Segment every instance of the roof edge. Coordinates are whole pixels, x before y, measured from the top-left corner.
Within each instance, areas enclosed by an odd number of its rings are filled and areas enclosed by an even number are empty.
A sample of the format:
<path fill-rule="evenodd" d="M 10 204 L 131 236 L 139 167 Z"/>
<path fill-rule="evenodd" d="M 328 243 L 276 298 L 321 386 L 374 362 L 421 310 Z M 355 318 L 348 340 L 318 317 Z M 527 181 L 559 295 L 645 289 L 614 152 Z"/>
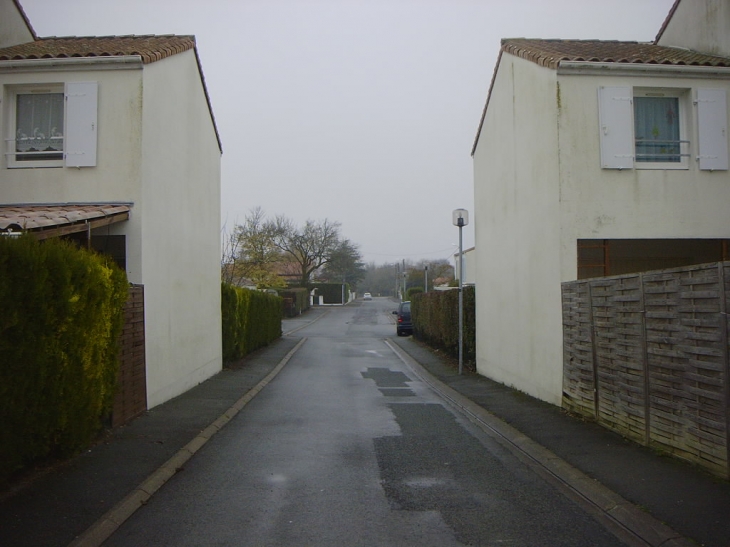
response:
<path fill-rule="evenodd" d="M 16 8 L 22 17 L 24 21 L 34 40 L 38 40 L 38 36 L 35 31 L 28 17 L 20 3 L 19 0 L 13 0 L 14 4 L 15 4 Z"/>
<path fill-rule="evenodd" d="M 656 46 L 663 35 L 663 34 L 667 28 L 677 9 L 681 1 L 682 0 L 676 0 L 670 9 L 670 10 L 653 42 Z"/>
<path fill-rule="evenodd" d="M 471 152 L 471 156 L 473 157 L 475 153 L 486 116 L 487 111 L 493 89 L 498 71 L 501 62 L 502 56 L 504 50 L 501 47 L 495 66 L 490 84 L 486 101 L 474 140 Z"/>
<path fill-rule="evenodd" d="M 193 48 L 204 93 L 213 125 L 220 153 L 223 154 L 222 143 L 212 106 L 212 102 L 208 90 L 202 66 L 202 65 L 196 44 Z"/>

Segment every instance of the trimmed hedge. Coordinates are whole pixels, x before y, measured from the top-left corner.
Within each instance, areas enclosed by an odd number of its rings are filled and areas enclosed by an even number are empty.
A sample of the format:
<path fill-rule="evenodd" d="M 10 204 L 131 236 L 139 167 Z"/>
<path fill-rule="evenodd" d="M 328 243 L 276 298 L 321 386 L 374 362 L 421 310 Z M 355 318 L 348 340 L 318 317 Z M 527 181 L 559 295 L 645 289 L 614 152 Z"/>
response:
<path fill-rule="evenodd" d="M 283 290 L 279 290 L 278 293 L 283 299 L 283 312 L 286 317 L 296 317 L 305 311 L 310 308 L 309 295 L 309 291 L 305 288 L 290 288 Z"/>
<path fill-rule="evenodd" d="M 415 337 L 433 347 L 445 350 L 449 355 L 458 358 L 458 290 L 448 290 L 413 294 L 411 302 L 411 311 Z M 463 361 L 465 368 L 474 371 L 476 359 L 475 300 L 475 286 L 463 287 Z"/>
<path fill-rule="evenodd" d="M 72 243 L 56 239 L 39 242 L 29 235 L 14 239 L 0 236 L 0 390 L 0 478 L 4 478 L 32 462 L 51 457 L 68 457 L 89 445 L 111 412 L 118 371 L 118 341 L 123 325 L 123 308 L 128 295 L 128 285 L 125 273 L 108 258 L 79 248 Z"/>
<path fill-rule="evenodd" d="M 412 287 L 407 290 L 407 296 L 406 300 L 412 300 L 414 295 L 417 294 L 423 293 L 424 291 L 423 287 Z"/>
<path fill-rule="evenodd" d="M 316 289 L 315 298 L 316 301 L 318 296 L 322 296 L 324 304 L 342 304 L 342 283 L 314 283 L 311 288 Z M 349 301 L 350 295 L 350 285 L 346 283 L 345 286 L 345 303 Z"/>
<path fill-rule="evenodd" d="M 221 303 L 222 311 L 222 334 L 223 360 L 229 362 L 238 359 L 271 342 L 282 335 L 281 324 L 283 303 L 281 297 L 257 291 L 236 287 L 223 283 Z"/>

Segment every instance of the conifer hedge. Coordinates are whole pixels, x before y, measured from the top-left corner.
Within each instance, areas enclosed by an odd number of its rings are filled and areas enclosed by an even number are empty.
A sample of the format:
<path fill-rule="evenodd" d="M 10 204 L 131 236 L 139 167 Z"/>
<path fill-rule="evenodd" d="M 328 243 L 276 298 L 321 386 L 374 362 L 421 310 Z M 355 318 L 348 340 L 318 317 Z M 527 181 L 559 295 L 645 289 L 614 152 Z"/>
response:
<path fill-rule="evenodd" d="M 0 479 L 32 462 L 49 457 L 66 457 L 89 445 L 111 411 L 118 370 L 118 341 L 123 325 L 123 309 L 128 293 L 127 275 L 108 258 L 79 248 L 75 244 L 56 239 L 39 242 L 29 235 L 16 238 L 0 237 L 0 388 Z"/>
<path fill-rule="evenodd" d="M 239 359 L 257 349 L 266 345 L 280 337 L 282 332 L 281 325 L 283 305 L 281 297 L 263 292 L 235 287 L 223 282 L 221 299 L 222 315 L 222 335 L 223 359 L 227 362 Z"/>
<path fill-rule="evenodd" d="M 414 337 L 425 342 L 430 346 L 444 350 L 453 357 L 458 357 L 458 290 L 449 290 L 412 294 L 411 309 L 414 332 Z M 476 359 L 475 304 L 475 286 L 465 286 L 463 290 L 463 362 L 466 368 L 474 371 Z"/>
<path fill-rule="evenodd" d="M 323 304 L 342 304 L 342 283 L 314 283 L 311 288 L 316 289 L 315 299 L 319 296 L 323 296 Z M 350 285 L 346 283 L 345 286 L 345 302 L 349 302 L 350 292 Z"/>

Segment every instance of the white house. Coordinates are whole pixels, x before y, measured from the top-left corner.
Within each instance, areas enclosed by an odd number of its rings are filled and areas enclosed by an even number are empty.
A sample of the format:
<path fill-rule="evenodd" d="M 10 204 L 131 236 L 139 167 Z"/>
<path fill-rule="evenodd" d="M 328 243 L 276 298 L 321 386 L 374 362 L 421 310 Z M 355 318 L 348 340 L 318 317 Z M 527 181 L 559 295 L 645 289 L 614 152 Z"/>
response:
<path fill-rule="evenodd" d="M 723 0 L 677 0 L 654 43 L 597 41 L 504 39 L 473 148 L 477 283 L 480 289 L 476 295 L 477 366 L 479 373 L 558 405 L 562 394 L 562 334 L 561 281 L 728 259 L 730 180 L 728 169 L 727 98 L 730 87 L 730 4 Z"/>
<path fill-rule="evenodd" d="M 4 143 L 0 166 L 0 229 L 28 229 L 48 236 L 71 234 L 113 255 L 126 270 L 130 282 L 145 286 L 145 327 L 148 407 L 154 407 L 217 373 L 222 367 L 220 296 L 220 174 L 221 146 L 193 36 L 148 36 L 37 38 L 17 0 L 0 0 L 0 128 Z"/>
<path fill-rule="evenodd" d="M 476 281 L 476 251 L 475 247 L 471 247 L 463 250 L 463 269 L 464 271 L 462 281 L 464 285 L 474 285 Z M 460 255 L 458 252 L 454 254 L 455 269 L 454 270 L 456 280 L 461 276 L 461 264 Z"/>

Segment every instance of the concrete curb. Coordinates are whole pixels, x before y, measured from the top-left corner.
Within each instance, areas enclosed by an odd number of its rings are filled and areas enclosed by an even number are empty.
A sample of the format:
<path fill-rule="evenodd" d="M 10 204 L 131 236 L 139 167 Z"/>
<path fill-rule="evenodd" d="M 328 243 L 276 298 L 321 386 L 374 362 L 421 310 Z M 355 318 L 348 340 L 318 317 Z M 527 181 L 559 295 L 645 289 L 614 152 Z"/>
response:
<path fill-rule="evenodd" d="M 628 545 L 639 547 L 696 547 L 695 543 L 679 534 L 652 516 L 569 464 L 547 449 L 442 382 L 426 370 L 401 347 L 386 339 L 385 344 L 423 381 L 448 402 L 459 410 L 486 433 L 508 449 L 526 464 L 537 471 L 546 479 L 593 515 L 616 536 Z"/>
<path fill-rule="evenodd" d="M 129 494 L 95 522 L 83 533 L 70 543 L 68 547 L 99 547 L 107 539 L 129 518 L 143 505 L 168 481 L 181 469 L 186 462 L 232 419 L 278 374 L 293 356 L 308 339 L 303 338 L 287 354 L 268 375 L 254 387 L 248 391 L 217 419 L 196 436 L 159 468 L 150 475 Z"/>

